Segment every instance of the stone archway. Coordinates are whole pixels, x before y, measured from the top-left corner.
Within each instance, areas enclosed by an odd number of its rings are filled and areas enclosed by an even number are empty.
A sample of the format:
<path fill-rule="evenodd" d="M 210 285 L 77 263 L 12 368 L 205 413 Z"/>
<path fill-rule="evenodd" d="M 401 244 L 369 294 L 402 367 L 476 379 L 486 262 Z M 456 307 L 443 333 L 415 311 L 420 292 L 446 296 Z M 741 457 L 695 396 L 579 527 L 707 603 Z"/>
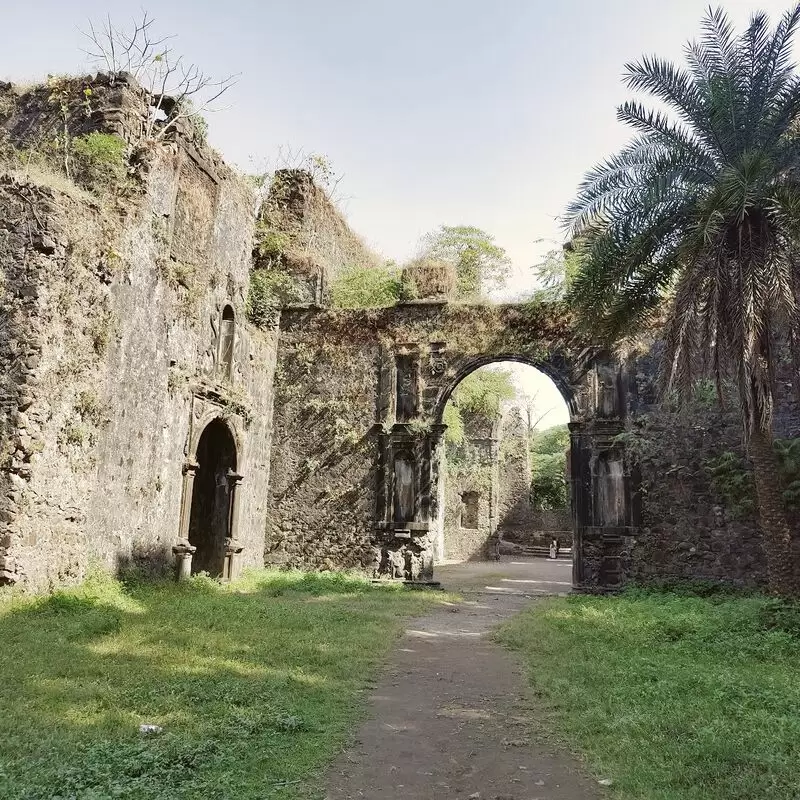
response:
<path fill-rule="evenodd" d="M 178 558 L 178 576 L 207 572 L 213 577 L 231 580 L 237 576 L 239 568 L 239 555 L 243 549 L 237 538 L 239 510 L 238 488 L 243 478 L 236 469 L 241 456 L 239 440 L 230 420 L 221 416 L 213 408 L 200 415 L 199 423 L 190 434 L 190 455 L 183 466 L 184 481 L 180 529 L 178 544 L 172 548 Z M 202 411 L 204 405 L 201 401 L 197 410 Z"/>
<path fill-rule="evenodd" d="M 444 407 L 458 381 L 478 367 L 501 360 L 527 363 L 553 379 L 570 410 L 570 470 L 574 527 L 573 582 L 577 589 L 604 590 L 623 584 L 639 517 L 633 501 L 635 480 L 625 456 L 623 431 L 630 398 L 629 379 L 623 366 L 576 330 L 561 306 L 527 305 L 476 306 L 421 301 L 367 312 L 296 309 L 282 314 L 278 368 L 283 376 L 275 402 L 275 446 L 272 464 L 273 489 L 269 512 L 266 558 L 305 567 L 371 567 L 376 576 L 430 582 L 434 569 L 434 530 L 439 511 L 438 493 Z"/>
<path fill-rule="evenodd" d="M 196 548 L 192 562 L 192 573 L 204 571 L 215 577 L 223 576 L 225 561 L 226 539 L 230 538 L 233 505 L 233 489 L 229 476 L 236 473 L 237 452 L 233 436 L 225 423 L 218 418 L 206 425 L 200 437 L 196 453 L 197 469 L 194 482 L 189 521 L 188 537 L 190 545 Z"/>

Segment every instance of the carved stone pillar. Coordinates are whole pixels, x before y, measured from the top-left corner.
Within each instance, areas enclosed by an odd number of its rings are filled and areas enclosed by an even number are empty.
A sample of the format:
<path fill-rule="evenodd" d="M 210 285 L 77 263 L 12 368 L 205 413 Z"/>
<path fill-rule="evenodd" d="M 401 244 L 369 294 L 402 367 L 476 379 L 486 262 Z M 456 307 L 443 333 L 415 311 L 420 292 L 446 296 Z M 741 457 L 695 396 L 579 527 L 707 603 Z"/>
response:
<path fill-rule="evenodd" d="M 240 555 L 244 548 L 240 541 L 230 538 L 226 538 L 224 545 L 223 580 L 228 582 L 236 580 L 239 576 L 241 572 L 241 559 Z"/>
<path fill-rule="evenodd" d="M 230 469 L 226 476 L 229 487 L 229 495 L 228 536 L 225 540 L 224 547 L 223 580 L 230 581 L 235 580 L 241 572 L 241 553 L 244 547 L 237 538 L 239 527 L 240 515 L 239 488 L 243 479 L 242 475 Z"/>
<path fill-rule="evenodd" d="M 181 539 L 172 547 L 172 551 L 175 556 L 175 574 L 176 580 L 181 580 L 191 577 L 191 572 L 192 558 L 197 548 L 191 544 L 188 539 Z"/>
<path fill-rule="evenodd" d="M 183 482 L 178 536 L 177 541 L 172 550 L 176 558 L 175 567 L 177 580 L 191 576 L 191 567 L 192 557 L 196 550 L 195 546 L 191 545 L 189 539 L 189 529 L 190 525 L 194 483 L 199 463 L 191 459 L 187 459 L 183 466 Z"/>

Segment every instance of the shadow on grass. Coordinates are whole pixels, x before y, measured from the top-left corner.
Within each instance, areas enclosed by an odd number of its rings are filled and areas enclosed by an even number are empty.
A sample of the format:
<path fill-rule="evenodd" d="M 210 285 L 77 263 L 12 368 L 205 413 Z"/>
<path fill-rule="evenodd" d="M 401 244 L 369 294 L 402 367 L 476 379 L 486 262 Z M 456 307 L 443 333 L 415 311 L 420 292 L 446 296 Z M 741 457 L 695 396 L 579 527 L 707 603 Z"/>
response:
<path fill-rule="evenodd" d="M 77 589 L 31 600 L 11 600 L 0 612 L 0 634 L 8 656 L 0 662 L 0 693 L 5 723 L 0 733 L 0 797 L 16 800 L 67 798 L 241 798 L 290 797 L 313 771 L 321 767 L 343 741 L 359 711 L 364 686 L 402 626 L 403 616 L 424 612 L 442 597 L 377 586 L 349 574 L 252 573 L 228 588 L 201 575 L 185 583 L 118 582 L 96 576 Z M 141 736 L 139 724 L 161 725 L 161 735 Z"/>

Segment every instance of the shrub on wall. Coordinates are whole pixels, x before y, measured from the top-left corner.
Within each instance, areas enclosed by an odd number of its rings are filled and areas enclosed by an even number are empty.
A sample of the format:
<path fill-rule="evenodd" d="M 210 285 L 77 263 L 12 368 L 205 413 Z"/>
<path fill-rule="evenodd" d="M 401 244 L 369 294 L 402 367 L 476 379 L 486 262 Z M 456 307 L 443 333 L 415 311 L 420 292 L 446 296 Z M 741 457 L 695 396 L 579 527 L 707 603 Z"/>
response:
<path fill-rule="evenodd" d="M 124 180 L 127 172 L 127 146 L 124 140 L 115 135 L 95 132 L 71 139 L 71 149 L 74 177 L 77 182 L 89 188 L 115 185 Z"/>
<path fill-rule="evenodd" d="M 391 264 L 376 267 L 354 265 L 345 269 L 331 285 L 331 301 L 333 306 L 341 308 L 373 308 L 395 305 L 400 297 L 400 281 L 398 270 Z"/>
<path fill-rule="evenodd" d="M 743 457 L 731 451 L 727 451 L 714 458 L 708 459 L 705 463 L 711 482 L 712 487 L 716 495 L 721 498 L 729 513 L 735 518 L 745 518 L 752 515 L 756 509 L 753 478 L 748 466 Z"/>
<path fill-rule="evenodd" d="M 265 269 L 256 269 L 251 271 L 246 310 L 247 317 L 253 324 L 261 326 L 271 325 L 276 321 L 279 314 L 280 308 L 288 304 L 300 302 L 303 296 L 302 290 L 297 280 L 292 276 L 282 271 Z"/>
<path fill-rule="evenodd" d="M 445 262 L 428 259 L 420 259 L 410 263 L 403 268 L 401 282 L 401 299 L 408 300 L 423 298 L 447 298 L 453 295 L 456 289 L 457 281 L 457 275 L 455 267 L 451 264 Z"/>

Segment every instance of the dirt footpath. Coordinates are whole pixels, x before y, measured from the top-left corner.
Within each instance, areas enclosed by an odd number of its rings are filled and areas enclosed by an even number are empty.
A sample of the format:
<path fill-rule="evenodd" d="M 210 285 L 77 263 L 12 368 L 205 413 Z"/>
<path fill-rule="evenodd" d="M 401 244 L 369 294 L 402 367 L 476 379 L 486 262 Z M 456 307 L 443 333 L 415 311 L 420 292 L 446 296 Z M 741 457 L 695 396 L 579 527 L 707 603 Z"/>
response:
<path fill-rule="evenodd" d="M 437 568 L 437 577 L 446 589 L 462 593 L 465 601 L 416 620 L 400 642 L 371 698 L 370 719 L 362 725 L 352 748 L 341 755 L 325 777 L 326 800 L 434 800 L 595 800 L 602 797 L 600 786 L 590 779 L 574 757 L 558 750 L 536 735 L 537 713 L 526 690 L 525 678 L 511 655 L 490 640 L 489 631 L 540 596 L 565 592 L 570 588 L 571 563 L 511 559 L 501 562 L 456 565 Z"/>

